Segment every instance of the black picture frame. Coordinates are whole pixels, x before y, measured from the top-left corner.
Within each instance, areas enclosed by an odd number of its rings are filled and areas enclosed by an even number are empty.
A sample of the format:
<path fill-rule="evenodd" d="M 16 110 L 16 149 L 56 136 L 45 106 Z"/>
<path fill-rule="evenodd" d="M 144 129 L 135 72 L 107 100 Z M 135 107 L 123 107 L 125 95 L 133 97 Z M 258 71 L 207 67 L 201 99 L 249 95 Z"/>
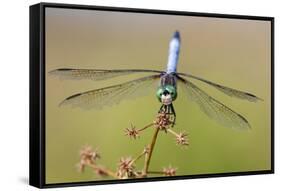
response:
<path fill-rule="evenodd" d="M 267 174 L 274 173 L 274 17 L 249 16 L 247 15 L 229 15 L 225 14 L 203 13 L 177 11 L 163 10 L 142 9 L 128 8 L 79 5 L 67 4 L 45 3 L 41 3 L 30 6 L 30 83 L 30 133 L 29 146 L 30 152 L 29 159 L 29 181 L 30 185 L 40 188 L 47 188 L 73 186 L 94 185 L 102 184 L 123 183 L 157 181 L 183 179 L 216 177 L 237 176 L 248 175 Z M 108 180 L 94 181 L 80 182 L 66 183 L 46 184 L 45 179 L 45 108 L 45 27 L 45 9 L 49 7 L 56 8 L 93 10 L 112 11 L 124 12 L 143 13 L 190 16 L 207 17 L 223 18 L 240 19 L 255 20 L 270 21 L 271 25 L 271 170 L 261 170 L 245 172 L 235 172 L 212 174 L 204 174 L 155 178 L 145 178 L 121 180 Z"/>

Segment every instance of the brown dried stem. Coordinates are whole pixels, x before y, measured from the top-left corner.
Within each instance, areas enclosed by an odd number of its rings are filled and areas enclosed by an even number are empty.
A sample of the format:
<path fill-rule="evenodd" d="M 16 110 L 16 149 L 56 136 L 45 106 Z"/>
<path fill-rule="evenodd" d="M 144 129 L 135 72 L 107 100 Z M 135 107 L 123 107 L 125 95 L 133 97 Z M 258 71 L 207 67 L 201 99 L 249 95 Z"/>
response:
<path fill-rule="evenodd" d="M 160 129 L 158 128 L 156 128 L 154 133 L 150 146 L 149 144 L 149 149 L 145 159 L 145 162 L 143 175 L 146 176 L 149 168 L 150 162 L 154 147 L 156 142 L 157 136 L 159 132 Z"/>
<path fill-rule="evenodd" d="M 142 128 L 138 130 L 139 132 L 144 130 L 154 125 L 154 123 L 150 123 L 152 124 L 149 124 Z"/>
<path fill-rule="evenodd" d="M 160 171 L 148 171 L 147 174 L 164 174 L 164 172 Z"/>
<path fill-rule="evenodd" d="M 145 149 L 141 154 L 139 154 L 136 158 L 131 161 L 131 164 L 135 163 L 135 162 L 145 155 L 147 153 Z"/>
<path fill-rule="evenodd" d="M 87 165 L 97 172 L 99 173 L 97 174 L 101 174 L 110 176 L 114 178 L 118 179 L 118 177 L 115 172 L 112 171 L 104 167 L 98 166 L 97 165 L 93 163 L 90 163 Z"/>

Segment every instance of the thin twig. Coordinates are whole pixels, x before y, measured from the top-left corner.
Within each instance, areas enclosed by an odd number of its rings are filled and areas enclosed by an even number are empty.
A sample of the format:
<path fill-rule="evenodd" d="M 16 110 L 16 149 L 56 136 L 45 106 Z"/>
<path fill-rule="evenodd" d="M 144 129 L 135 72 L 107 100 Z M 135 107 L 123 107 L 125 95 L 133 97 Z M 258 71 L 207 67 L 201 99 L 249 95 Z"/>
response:
<path fill-rule="evenodd" d="M 150 146 L 149 144 L 149 149 L 145 162 L 144 169 L 144 173 L 145 177 L 147 175 L 147 171 L 148 171 L 151 158 L 154 147 L 156 142 L 157 136 L 159 132 L 160 129 L 158 128 L 156 128 L 154 133 Z"/>
<path fill-rule="evenodd" d="M 155 125 L 152 123 L 148 125 L 147 125 L 144 127 L 138 130 L 139 132 L 144 130 L 147 129 L 147 128 L 153 126 L 151 125 Z"/>
<path fill-rule="evenodd" d="M 148 171 L 147 174 L 164 174 L 164 172 L 160 171 Z"/>
<path fill-rule="evenodd" d="M 178 136 L 180 135 L 178 134 L 174 131 L 170 129 L 168 129 L 166 130 L 177 137 Z"/>
<path fill-rule="evenodd" d="M 129 163 L 132 164 L 136 162 L 138 160 L 147 153 L 144 151 L 140 154 L 134 159 Z"/>
<path fill-rule="evenodd" d="M 118 179 L 120 178 L 116 175 L 117 174 L 112 171 L 106 168 L 98 166 L 93 163 L 89 163 L 88 166 L 95 170 L 99 170 L 103 172 L 103 173 L 108 175 L 117 179 Z"/>

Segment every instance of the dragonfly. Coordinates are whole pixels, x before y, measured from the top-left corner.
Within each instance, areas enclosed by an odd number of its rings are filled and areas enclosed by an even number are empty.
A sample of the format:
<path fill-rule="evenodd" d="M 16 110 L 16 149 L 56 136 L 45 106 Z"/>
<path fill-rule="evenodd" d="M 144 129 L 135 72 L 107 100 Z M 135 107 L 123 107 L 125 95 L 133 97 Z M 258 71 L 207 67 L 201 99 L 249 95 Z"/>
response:
<path fill-rule="evenodd" d="M 161 105 L 158 112 L 171 114 L 173 117 L 173 125 L 176 120 L 176 113 L 173 104 L 178 96 L 178 86 L 184 90 L 184 94 L 199 106 L 200 109 L 209 117 L 224 126 L 239 129 L 248 129 L 251 127 L 247 119 L 222 103 L 209 95 L 195 84 L 193 80 L 202 82 L 209 85 L 228 96 L 252 102 L 256 102 L 262 99 L 251 93 L 224 86 L 214 82 L 186 73 L 177 72 L 177 68 L 179 57 L 181 40 L 179 31 L 175 31 L 169 43 L 168 58 L 166 71 L 145 69 L 114 69 L 110 70 L 102 69 L 86 69 L 64 68 L 60 68 L 50 71 L 50 74 L 64 78 L 77 80 L 86 79 L 97 81 L 102 80 L 107 80 L 112 78 L 134 74 L 147 74 L 146 76 L 119 84 L 79 93 L 72 95 L 63 100 L 59 105 L 62 106 L 70 105 L 74 107 L 78 107 L 90 109 L 96 109 L 101 108 L 106 105 L 111 106 L 129 98 L 141 96 L 150 92 L 149 88 L 153 87 L 154 91 L 156 90 L 156 96 Z"/>

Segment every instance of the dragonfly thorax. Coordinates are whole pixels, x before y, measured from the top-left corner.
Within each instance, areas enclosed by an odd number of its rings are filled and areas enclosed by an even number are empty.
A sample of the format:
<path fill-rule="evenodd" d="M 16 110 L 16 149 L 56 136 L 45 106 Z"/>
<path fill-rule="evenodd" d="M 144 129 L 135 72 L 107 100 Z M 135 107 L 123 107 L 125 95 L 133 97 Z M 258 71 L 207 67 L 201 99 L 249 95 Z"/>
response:
<path fill-rule="evenodd" d="M 157 91 L 156 95 L 158 99 L 162 104 L 166 105 L 170 105 L 177 97 L 177 92 L 175 87 L 170 85 L 166 85 L 164 86 L 160 86 Z"/>

